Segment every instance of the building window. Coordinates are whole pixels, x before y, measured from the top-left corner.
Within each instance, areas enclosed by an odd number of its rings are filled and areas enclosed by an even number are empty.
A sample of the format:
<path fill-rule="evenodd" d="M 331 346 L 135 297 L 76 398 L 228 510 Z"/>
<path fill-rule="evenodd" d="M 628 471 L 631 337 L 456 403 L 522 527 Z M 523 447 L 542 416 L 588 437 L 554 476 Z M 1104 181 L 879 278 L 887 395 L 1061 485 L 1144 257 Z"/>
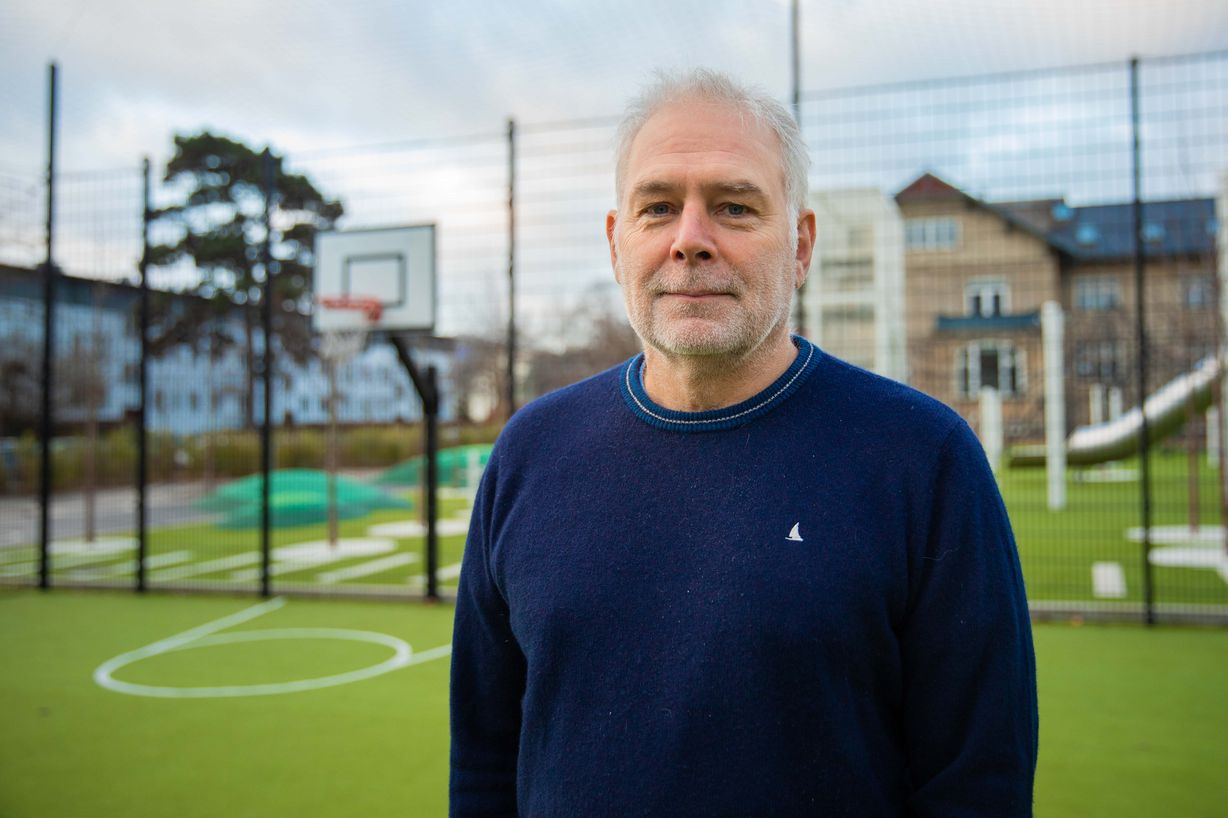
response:
<path fill-rule="evenodd" d="M 1109 340 L 1080 342 L 1075 355 L 1075 371 L 1078 376 L 1104 382 L 1116 382 L 1124 371 L 1124 365 L 1121 342 Z"/>
<path fill-rule="evenodd" d="M 1081 224 L 1076 228 L 1075 235 L 1076 241 L 1081 244 L 1087 246 L 1095 244 L 1099 238 L 1099 231 L 1094 225 L 1088 224 Z"/>
<path fill-rule="evenodd" d="M 1088 275 L 1075 278 L 1074 305 L 1076 309 L 1089 311 L 1114 309 L 1121 306 L 1121 287 L 1120 280 L 1117 276 L 1109 275 Z"/>
<path fill-rule="evenodd" d="M 873 262 L 858 258 L 825 259 L 821 260 L 821 275 L 818 280 L 826 291 L 854 291 L 873 288 Z"/>
<path fill-rule="evenodd" d="M 856 225 L 848 228 L 848 245 L 851 250 L 858 251 L 867 251 L 871 249 L 873 238 L 873 233 L 870 225 Z"/>
<path fill-rule="evenodd" d="M 973 316 L 989 317 L 1002 315 L 1006 312 L 1009 305 L 1007 300 L 1008 292 L 1006 284 L 1000 281 L 975 281 L 968 284 L 965 288 L 965 302 L 968 315 Z"/>
<path fill-rule="evenodd" d="M 1183 299 L 1186 306 L 1192 308 L 1208 307 L 1214 305 L 1214 279 L 1210 276 L 1193 276 L 1183 280 Z"/>
<path fill-rule="evenodd" d="M 979 341 L 958 349 L 956 362 L 958 391 L 962 399 L 977 399 L 983 386 L 995 387 L 1003 397 L 1018 397 L 1023 395 L 1026 389 L 1023 360 L 1025 355 L 1011 343 L 1002 341 Z"/>
<path fill-rule="evenodd" d="M 953 217 L 907 219 L 905 226 L 906 249 L 911 250 L 929 250 L 952 249 L 958 246 L 960 238 L 959 222 Z"/>

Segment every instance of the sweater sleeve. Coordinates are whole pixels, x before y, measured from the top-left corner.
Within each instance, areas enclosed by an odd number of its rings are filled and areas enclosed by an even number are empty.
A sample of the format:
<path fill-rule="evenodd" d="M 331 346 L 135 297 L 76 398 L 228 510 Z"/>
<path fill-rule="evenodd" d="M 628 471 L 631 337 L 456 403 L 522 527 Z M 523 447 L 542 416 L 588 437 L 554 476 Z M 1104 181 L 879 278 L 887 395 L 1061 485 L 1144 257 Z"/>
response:
<path fill-rule="evenodd" d="M 946 818 L 1030 816 L 1038 737 L 1035 665 L 1028 609 L 1016 546 L 1004 506 L 980 444 L 961 420 L 945 439 L 933 476 L 928 528 L 911 547 L 909 609 L 901 634 L 904 675 L 904 724 L 910 786 L 909 815 Z"/>
<path fill-rule="evenodd" d="M 493 578 L 490 562 L 492 497 L 495 470 L 493 461 L 488 467 L 477 496 L 463 558 L 455 614 L 451 676 L 450 816 L 515 816 L 517 811 L 516 786 L 517 762 L 521 720 L 521 703 L 525 682 L 526 661 L 511 631 L 508 605 Z"/>

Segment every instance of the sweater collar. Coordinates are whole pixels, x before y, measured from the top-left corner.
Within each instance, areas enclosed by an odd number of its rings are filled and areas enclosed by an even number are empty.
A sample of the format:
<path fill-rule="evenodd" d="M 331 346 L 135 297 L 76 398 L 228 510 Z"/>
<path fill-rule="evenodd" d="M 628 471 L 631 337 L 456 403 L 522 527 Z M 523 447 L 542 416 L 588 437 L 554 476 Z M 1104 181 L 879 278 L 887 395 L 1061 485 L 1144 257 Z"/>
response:
<path fill-rule="evenodd" d="M 795 335 L 791 340 L 799 352 L 788 368 L 767 388 L 746 400 L 731 406 L 699 412 L 687 412 L 668 409 L 657 404 L 649 398 L 643 384 L 644 354 L 640 353 L 625 363 L 620 374 L 620 390 L 629 408 L 641 420 L 656 428 L 685 432 L 701 432 L 725 430 L 743 425 L 767 413 L 788 399 L 805 381 L 817 366 L 821 351 L 808 340 Z"/>

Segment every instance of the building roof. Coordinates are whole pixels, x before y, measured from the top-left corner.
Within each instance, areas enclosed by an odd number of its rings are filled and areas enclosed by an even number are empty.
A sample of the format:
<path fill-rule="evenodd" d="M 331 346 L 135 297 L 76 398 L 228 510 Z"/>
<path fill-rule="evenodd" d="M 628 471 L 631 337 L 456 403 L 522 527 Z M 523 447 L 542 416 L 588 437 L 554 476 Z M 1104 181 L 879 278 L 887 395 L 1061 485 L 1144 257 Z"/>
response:
<path fill-rule="evenodd" d="M 139 288 L 126 282 L 81 278 L 61 273 L 57 280 L 56 301 L 61 304 L 95 305 L 106 308 L 112 308 L 134 302 L 139 294 Z M 0 295 L 9 298 L 20 298 L 43 302 L 45 280 L 41 265 L 34 269 L 0 263 Z"/>
<path fill-rule="evenodd" d="M 895 195 L 898 204 L 933 201 L 960 201 L 993 213 L 1011 225 L 1043 241 L 1059 253 L 1079 261 L 1106 261 L 1130 258 L 1134 251 L 1133 204 L 1127 203 L 1072 207 L 1059 198 L 995 203 L 976 198 L 931 173 L 925 173 Z M 1217 226 L 1214 199 L 1199 199 L 1147 202 L 1142 205 L 1142 215 L 1145 256 L 1157 258 L 1214 254 Z"/>
<path fill-rule="evenodd" d="M 1212 198 L 1173 201 L 1145 202 L 1142 206 L 1144 253 L 1149 257 L 1165 257 L 1210 254 L 1215 253 L 1215 207 Z M 1050 234 L 1077 247 L 1077 257 L 1086 260 L 1113 260 L 1131 257 L 1134 251 L 1133 207 L 1130 203 L 1069 208 L 1073 213 L 1073 217 L 1056 225 Z"/>

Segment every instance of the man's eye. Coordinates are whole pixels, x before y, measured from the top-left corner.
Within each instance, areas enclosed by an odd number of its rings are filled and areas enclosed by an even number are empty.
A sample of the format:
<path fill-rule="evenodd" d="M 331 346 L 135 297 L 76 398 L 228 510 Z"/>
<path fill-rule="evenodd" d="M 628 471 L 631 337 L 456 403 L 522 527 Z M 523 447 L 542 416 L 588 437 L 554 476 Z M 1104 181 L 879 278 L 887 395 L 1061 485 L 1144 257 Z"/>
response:
<path fill-rule="evenodd" d="M 670 206 L 665 203 L 654 203 L 644 209 L 644 214 L 655 216 L 662 216 L 670 214 Z"/>
<path fill-rule="evenodd" d="M 724 212 L 731 216 L 743 216 L 749 214 L 749 209 L 745 205 L 737 203 L 728 203 L 724 205 Z"/>

